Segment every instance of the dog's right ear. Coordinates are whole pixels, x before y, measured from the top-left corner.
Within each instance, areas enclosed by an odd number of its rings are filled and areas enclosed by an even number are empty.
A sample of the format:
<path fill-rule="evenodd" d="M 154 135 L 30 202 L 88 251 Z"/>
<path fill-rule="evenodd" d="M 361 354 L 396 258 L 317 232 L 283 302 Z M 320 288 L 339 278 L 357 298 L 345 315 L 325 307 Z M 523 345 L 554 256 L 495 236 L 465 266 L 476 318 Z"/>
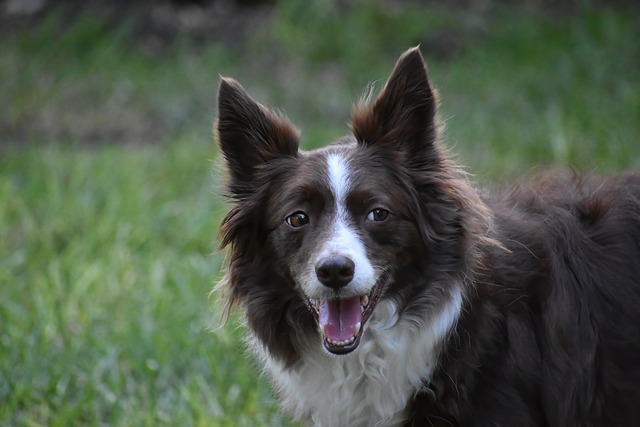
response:
<path fill-rule="evenodd" d="M 296 156 L 298 152 L 299 132 L 289 121 L 282 117 L 276 115 L 263 106 L 255 102 L 238 82 L 230 78 L 222 78 L 218 94 L 218 117 L 215 128 L 216 138 L 227 163 L 231 177 L 230 190 L 237 194 L 250 191 L 253 178 L 257 168 L 270 160 L 282 156 Z"/>

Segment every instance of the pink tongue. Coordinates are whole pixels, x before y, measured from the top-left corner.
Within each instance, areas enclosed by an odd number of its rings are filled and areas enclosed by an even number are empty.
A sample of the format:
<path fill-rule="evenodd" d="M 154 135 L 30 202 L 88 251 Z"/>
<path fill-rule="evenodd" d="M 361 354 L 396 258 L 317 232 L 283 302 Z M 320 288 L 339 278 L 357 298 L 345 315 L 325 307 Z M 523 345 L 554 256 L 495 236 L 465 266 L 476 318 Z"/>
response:
<path fill-rule="evenodd" d="M 325 336 L 330 339 L 336 341 L 343 341 L 355 336 L 357 332 L 356 325 L 362 321 L 362 311 L 360 301 L 360 296 L 347 299 L 337 300 L 321 301 L 319 313 L 319 322 Z"/>

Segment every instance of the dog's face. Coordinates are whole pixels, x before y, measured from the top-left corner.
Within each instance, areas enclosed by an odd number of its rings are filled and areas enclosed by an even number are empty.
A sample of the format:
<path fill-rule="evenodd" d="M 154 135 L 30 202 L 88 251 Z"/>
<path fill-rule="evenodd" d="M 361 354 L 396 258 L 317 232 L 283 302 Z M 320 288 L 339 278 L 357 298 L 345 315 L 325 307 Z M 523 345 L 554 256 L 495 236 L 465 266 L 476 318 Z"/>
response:
<path fill-rule="evenodd" d="M 365 323 L 373 311 L 383 291 L 388 285 L 396 268 L 411 258 L 410 252 L 419 233 L 411 220 L 410 207 L 394 188 L 398 188 L 394 170 L 372 150 L 358 149 L 355 142 L 344 141 L 342 145 L 309 153 L 299 153 L 295 161 L 285 168 L 286 175 L 267 202 L 266 217 L 269 231 L 267 242 L 276 254 L 275 259 L 283 261 L 282 273 L 291 277 L 318 323 L 326 349 L 335 353 L 349 352 L 357 346 Z"/>
<path fill-rule="evenodd" d="M 384 89 L 373 104 L 355 108 L 352 120 L 353 134 L 324 148 L 308 152 L 298 150 L 298 131 L 285 120 L 253 101 L 238 83 L 230 79 L 222 79 L 219 95 L 218 139 L 229 169 L 228 189 L 234 204 L 222 227 L 223 245 L 232 244 L 228 283 L 232 299 L 242 300 L 250 309 L 263 300 L 292 311 L 303 303 L 317 323 L 325 348 L 332 353 L 347 353 L 357 348 L 367 321 L 382 298 L 404 298 L 402 288 L 395 285 L 416 259 L 425 260 L 437 246 L 442 233 L 454 233 L 438 210 L 456 210 L 444 202 L 429 210 L 423 197 L 446 199 L 446 188 L 431 182 L 445 177 L 443 162 L 435 143 L 437 128 L 434 119 L 436 104 L 435 95 L 429 85 L 422 57 L 417 49 L 411 49 L 400 58 Z M 289 315 L 283 314 L 278 322 L 296 323 Z"/>

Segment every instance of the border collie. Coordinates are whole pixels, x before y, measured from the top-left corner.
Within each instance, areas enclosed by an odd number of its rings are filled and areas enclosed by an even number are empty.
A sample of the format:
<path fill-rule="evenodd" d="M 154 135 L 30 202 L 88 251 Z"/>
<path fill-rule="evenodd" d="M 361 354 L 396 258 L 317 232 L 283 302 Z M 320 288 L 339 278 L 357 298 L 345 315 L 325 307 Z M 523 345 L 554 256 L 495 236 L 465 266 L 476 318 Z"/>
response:
<path fill-rule="evenodd" d="M 436 114 L 437 94 L 430 85 L 422 55 L 416 47 L 402 54 L 380 94 L 373 101 L 363 100 L 353 110 L 350 135 L 312 152 L 299 150 L 299 133 L 284 117 L 255 102 L 235 80 L 223 78 L 219 87 L 217 139 L 227 165 L 230 209 L 221 226 L 222 247 L 228 247 L 227 271 L 220 284 L 228 298 L 226 312 L 237 303 L 245 310 L 249 345 L 263 364 L 286 412 L 307 424 L 321 426 L 640 426 L 640 172 L 603 179 L 569 173 L 546 173 L 519 184 L 502 194 L 489 195 L 475 191 L 459 168 L 448 156 L 440 140 L 441 126 Z"/>

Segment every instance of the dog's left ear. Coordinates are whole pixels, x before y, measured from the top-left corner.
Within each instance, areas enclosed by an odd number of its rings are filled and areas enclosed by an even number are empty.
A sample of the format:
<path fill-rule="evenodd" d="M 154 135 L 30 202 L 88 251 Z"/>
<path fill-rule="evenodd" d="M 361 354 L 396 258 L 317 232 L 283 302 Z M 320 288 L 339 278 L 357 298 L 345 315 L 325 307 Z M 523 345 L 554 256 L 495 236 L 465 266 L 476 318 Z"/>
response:
<path fill-rule="evenodd" d="M 430 87 L 423 58 L 417 47 L 409 50 L 400 57 L 382 91 L 372 105 L 356 106 L 352 115 L 352 131 L 358 142 L 364 145 L 381 145 L 405 152 L 409 157 L 422 153 L 426 146 L 433 144 L 437 136 L 437 126 L 435 119 L 437 96 L 434 90 Z"/>

